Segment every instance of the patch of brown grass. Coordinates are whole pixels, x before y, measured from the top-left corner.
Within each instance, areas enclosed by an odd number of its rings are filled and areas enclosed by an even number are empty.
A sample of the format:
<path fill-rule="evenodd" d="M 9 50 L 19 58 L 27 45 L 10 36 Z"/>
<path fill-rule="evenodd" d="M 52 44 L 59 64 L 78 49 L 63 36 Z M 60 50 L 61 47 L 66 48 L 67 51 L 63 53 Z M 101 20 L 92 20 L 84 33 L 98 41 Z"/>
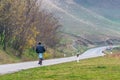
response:
<path fill-rule="evenodd" d="M 105 56 L 107 57 L 116 58 L 120 59 L 120 53 L 113 53 L 115 54 L 109 54 Z"/>
<path fill-rule="evenodd" d="M 117 54 L 113 54 L 110 56 L 115 57 L 119 57 L 120 59 L 120 53 L 115 53 Z"/>
<path fill-rule="evenodd" d="M 7 54 L 2 50 L 0 50 L 0 64 L 13 63 L 15 62 L 15 59 L 11 57 L 11 56 Z"/>

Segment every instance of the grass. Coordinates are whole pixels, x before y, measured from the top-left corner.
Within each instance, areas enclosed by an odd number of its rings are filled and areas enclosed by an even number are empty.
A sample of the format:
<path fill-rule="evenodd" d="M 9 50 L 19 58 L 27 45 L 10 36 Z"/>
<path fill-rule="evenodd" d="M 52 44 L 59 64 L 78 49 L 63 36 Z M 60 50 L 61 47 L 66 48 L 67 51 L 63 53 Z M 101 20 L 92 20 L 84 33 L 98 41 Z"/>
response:
<path fill-rule="evenodd" d="M 40 67 L 31 69 L 25 70 L 18 72 L 10 74 L 2 75 L 0 76 L 0 80 L 119 80 L 120 78 L 120 63 L 118 58 L 111 57 L 107 56 L 103 57 L 101 57 L 92 59 L 82 60 L 78 63 L 76 62 L 72 62 L 60 64 L 56 65 Z"/>
<path fill-rule="evenodd" d="M 112 52 L 115 53 L 120 53 L 120 47 L 117 47 L 113 49 Z"/>
<path fill-rule="evenodd" d="M 19 62 L 19 60 L 15 58 L 14 58 L 11 56 L 7 54 L 6 53 L 6 52 L 1 49 L 0 50 L 0 64 L 10 63 Z"/>
<path fill-rule="evenodd" d="M 37 54 L 36 53 L 31 51 L 32 52 L 28 51 L 27 51 L 26 55 L 24 52 L 25 55 L 21 56 L 23 57 L 21 58 L 16 55 L 16 51 L 11 48 L 7 48 L 7 49 L 8 50 L 4 51 L 1 46 L 0 47 L 0 64 L 5 64 L 14 63 L 27 61 L 31 61 L 35 60 L 35 57 L 37 61 Z M 28 54 L 27 55 L 27 53 L 28 53 Z"/>
<path fill-rule="evenodd" d="M 18 56 L 18 52 L 15 50 L 11 48 L 7 48 L 7 49 L 5 52 L 2 48 L 0 44 L 0 64 L 5 64 L 16 63 L 20 62 L 33 61 L 38 60 L 38 54 L 34 51 L 36 50 L 30 49 L 26 49 L 22 55 L 22 57 L 18 57 L 17 54 Z M 51 49 L 47 49 L 46 53 L 44 55 L 44 59 L 49 59 L 53 58 L 53 53 L 52 55 L 53 51 L 52 49 L 50 50 Z M 56 57 L 61 57 L 62 56 L 60 52 L 59 54 L 57 51 Z"/>

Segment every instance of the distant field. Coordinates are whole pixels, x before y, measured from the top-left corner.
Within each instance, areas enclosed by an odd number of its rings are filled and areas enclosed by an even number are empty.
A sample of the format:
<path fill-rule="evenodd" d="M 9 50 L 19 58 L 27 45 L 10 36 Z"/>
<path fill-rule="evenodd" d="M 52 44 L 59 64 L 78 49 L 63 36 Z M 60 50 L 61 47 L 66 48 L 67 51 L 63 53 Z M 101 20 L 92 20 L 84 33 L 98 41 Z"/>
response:
<path fill-rule="evenodd" d="M 50 66 L 42 67 L 33 69 L 25 70 L 15 73 L 11 74 L 3 75 L 0 76 L 0 80 L 120 80 L 120 57 L 116 57 L 106 56 L 105 57 L 101 57 L 92 59 L 82 60 L 78 63 L 76 62 L 72 62 L 66 63 Z"/>

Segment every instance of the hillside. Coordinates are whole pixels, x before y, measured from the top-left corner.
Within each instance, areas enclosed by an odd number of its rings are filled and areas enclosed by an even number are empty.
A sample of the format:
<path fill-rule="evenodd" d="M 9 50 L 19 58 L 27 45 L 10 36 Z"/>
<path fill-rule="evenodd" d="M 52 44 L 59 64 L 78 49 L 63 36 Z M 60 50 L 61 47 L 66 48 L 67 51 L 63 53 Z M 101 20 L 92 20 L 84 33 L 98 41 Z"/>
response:
<path fill-rule="evenodd" d="M 99 14 L 111 20 L 116 22 L 120 22 L 120 14 L 119 16 L 120 12 L 119 9 L 120 7 L 119 3 L 120 5 L 120 0 L 91 0 L 93 1 L 89 0 L 76 0 L 74 1 L 81 5 Z"/>
<path fill-rule="evenodd" d="M 76 35 L 89 40 L 94 42 L 99 41 L 104 41 L 108 39 L 119 39 L 120 37 L 119 38 L 120 32 L 120 24 L 109 19 L 100 14 L 99 14 L 94 11 L 90 9 L 85 7 L 83 3 L 76 3 L 76 0 L 44 0 L 43 3 L 43 9 L 45 9 L 47 11 L 51 12 L 57 16 L 61 22 L 61 23 L 63 26 L 63 27 L 62 31 L 72 34 Z"/>

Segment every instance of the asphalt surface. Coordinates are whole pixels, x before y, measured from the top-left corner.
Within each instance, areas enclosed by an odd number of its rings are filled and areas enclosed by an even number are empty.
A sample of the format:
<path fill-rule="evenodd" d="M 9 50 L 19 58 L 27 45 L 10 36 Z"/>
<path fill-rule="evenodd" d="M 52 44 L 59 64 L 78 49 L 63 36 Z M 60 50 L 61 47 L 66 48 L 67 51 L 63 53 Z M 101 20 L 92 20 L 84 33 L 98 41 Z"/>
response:
<path fill-rule="evenodd" d="M 0 65 L 0 74 L 14 73 L 15 72 L 26 69 L 38 67 L 52 65 L 61 63 L 74 61 L 78 58 L 75 56 L 71 57 L 63 58 L 54 59 L 46 60 L 43 61 L 43 65 L 38 65 L 38 61 L 25 62 L 12 64 L 8 64 Z M 80 55 L 79 56 L 79 60 L 84 59 L 91 58 L 95 57 L 104 56 L 105 54 L 101 52 L 103 51 L 107 48 L 105 47 L 98 47 L 100 48 L 95 48 L 88 50 L 82 54 Z"/>

